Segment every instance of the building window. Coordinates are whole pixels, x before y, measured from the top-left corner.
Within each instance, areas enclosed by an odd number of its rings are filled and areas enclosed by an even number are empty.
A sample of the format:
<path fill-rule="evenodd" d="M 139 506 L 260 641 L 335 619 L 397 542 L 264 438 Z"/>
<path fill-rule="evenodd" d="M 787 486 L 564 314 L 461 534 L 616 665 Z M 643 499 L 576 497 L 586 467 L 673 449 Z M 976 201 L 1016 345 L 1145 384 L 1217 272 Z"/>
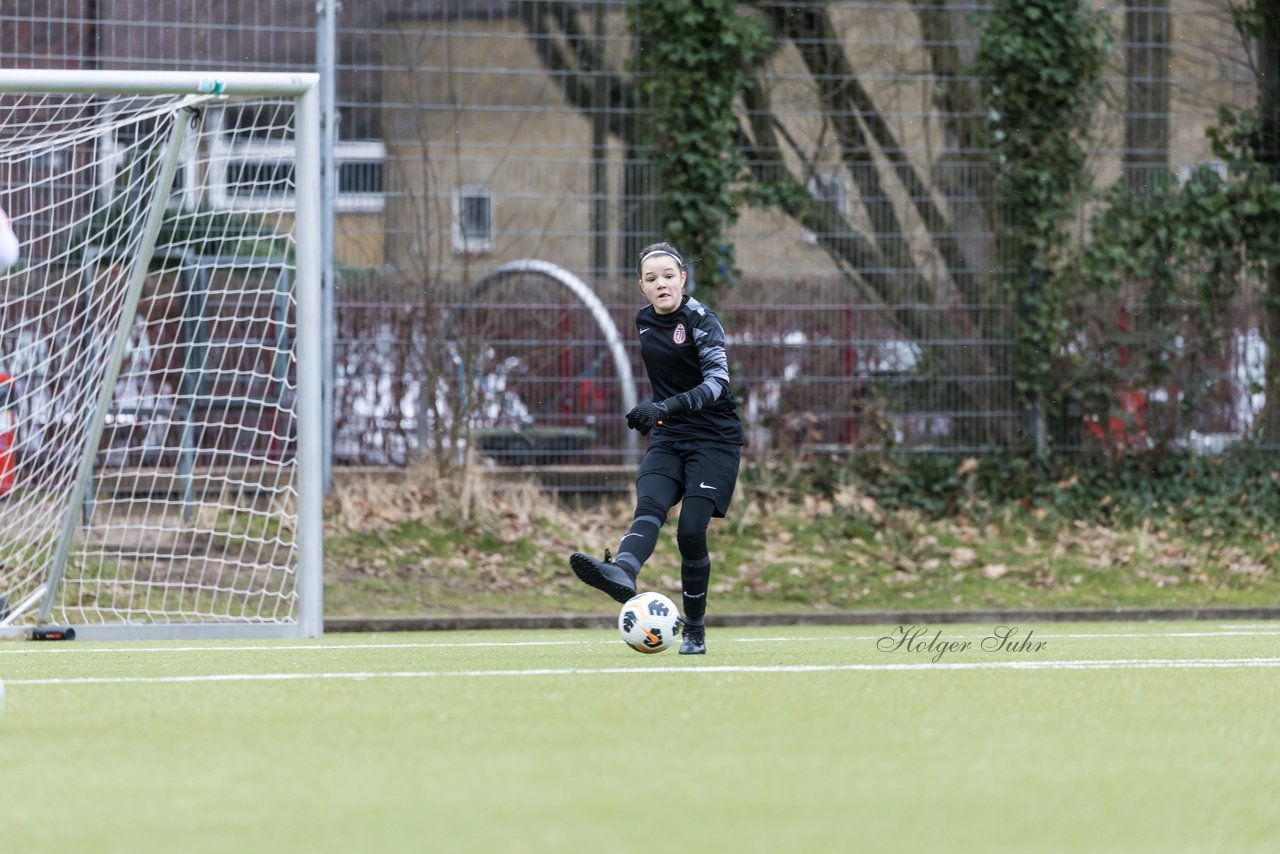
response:
<path fill-rule="evenodd" d="M 294 196 L 295 145 L 291 133 L 284 133 L 276 126 L 266 125 L 263 132 L 242 126 L 247 115 L 244 111 L 227 113 L 220 110 L 209 113 L 211 175 L 210 202 L 217 208 L 241 210 L 264 210 L 292 204 Z M 379 212 L 384 208 L 384 180 L 385 146 L 381 141 L 371 140 L 358 141 L 338 140 L 334 147 L 337 186 L 334 207 L 337 212 Z"/>
<path fill-rule="evenodd" d="M 1196 171 L 1203 168 L 1207 168 L 1216 173 L 1221 180 L 1226 181 L 1229 177 L 1229 169 L 1225 162 L 1215 160 L 1181 164 L 1177 169 L 1177 174 L 1179 185 L 1185 185 Z"/>
<path fill-rule="evenodd" d="M 469 185 L 455 190 L 452 199 L 452 240 L 454 251 L 461 253 L 482 253 L 492 250 L 492 219 L 493 215 L 491 191 L 485 186 Z"/>
<path fill-rule="evenodd" d="M 829 203 L 833 212 L 829 216 L 823 208 L 823 217 L 829 217 L 824 232 L 831 232 L 837 229 L 837 217 L 842 218 L 847 215 L 847 194 L 842 176 L 838 172 L 817 173 L 809 179 L 807 186 L 809 192 L 816 200 Z M 817 234 L 806 229 L 801 236 L 805 243 L 817 244 Z"/>
<path fill-rule="evenodd" d="M 104 131 L 99 138 L 98 183 L 104 203 L 120 198 L 125 188 L 138 185 L 142 176 L 151 166 L 148 148 L 140 151 L 136 146 L 139 129 L 133 125 Z M 194 207 L 199 198 L 191 176 L 195 176 L 196 143 L 192 136 L 187 136 L 180 152 L 170 192 L 170 202 L 184 207 Z"/>

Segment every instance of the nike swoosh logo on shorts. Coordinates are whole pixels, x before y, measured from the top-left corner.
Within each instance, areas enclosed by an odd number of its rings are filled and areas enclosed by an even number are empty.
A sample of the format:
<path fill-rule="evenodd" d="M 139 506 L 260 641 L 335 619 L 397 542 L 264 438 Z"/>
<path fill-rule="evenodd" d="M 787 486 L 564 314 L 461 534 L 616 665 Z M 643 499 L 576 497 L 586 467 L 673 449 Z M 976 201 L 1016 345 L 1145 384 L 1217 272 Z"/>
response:
<path fill-rule="evenodd" d="M 699 487 L 700 488 L 704 489 L 717 490 L 718 488 L 714 486 L 706 484 L 705 482 L 700 482 Z"/>

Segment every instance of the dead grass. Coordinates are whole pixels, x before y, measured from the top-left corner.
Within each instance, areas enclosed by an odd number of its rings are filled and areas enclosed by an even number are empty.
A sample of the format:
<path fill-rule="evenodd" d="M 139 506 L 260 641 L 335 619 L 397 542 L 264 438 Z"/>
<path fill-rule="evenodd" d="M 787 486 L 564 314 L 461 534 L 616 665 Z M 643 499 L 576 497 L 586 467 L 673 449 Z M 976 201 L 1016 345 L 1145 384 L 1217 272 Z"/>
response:
<path fill-rule="evenodd" d="M 1142 525 L 1135 529 L 1115 529 L 1011 508 L 982 523 L 965 518 L 929 519 L 914 513 L 890 513 L 851 485 L 830 497 L 783 495 L 744 488 L 729 519 L 715 522 L 709 535 L 713 565 L 712 592 L 719 610 L 767 610 L 1034 607 L 1122 607 L 1270 605 L 1280 593 L 1280 545 L 1269 531 L 1229 543 Z M 550 498 L 533 483 L 496 483 L 477 468 L 445 479 L 428 469 L 412 469 L 395 481 L 380 476 L 352 480 L 339 488 L 329 502 L 326 611 L 342 615 L 600 611 L 600 595 L 583 587 L 567 569 L 566 556 L 577 549 L 595 553 L 614 547 L 630 522 L 631 501 L 611 501 L 575 509 Z M 644 586 L 674 594 L 679 592 L 679 560 L 670 523 L 643 575 Z"/>

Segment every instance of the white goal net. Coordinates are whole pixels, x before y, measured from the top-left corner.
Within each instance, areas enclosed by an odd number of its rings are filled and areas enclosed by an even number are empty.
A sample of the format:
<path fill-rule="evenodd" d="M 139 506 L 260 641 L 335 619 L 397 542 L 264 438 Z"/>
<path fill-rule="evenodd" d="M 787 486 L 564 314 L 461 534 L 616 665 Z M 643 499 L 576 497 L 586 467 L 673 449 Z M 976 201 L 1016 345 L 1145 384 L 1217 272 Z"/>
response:
<path fill-rule="evenodd" d="M 318 126 L 314 75 L 152 75 L 144 73 L 0 71 L 0 200 L 20 244 L 19 261 L 0 273 L 0 634 L 21 636 L 44 625 L 72 626 L 80 636 L 255 636 L 320 634 L 321 597 Z"/>

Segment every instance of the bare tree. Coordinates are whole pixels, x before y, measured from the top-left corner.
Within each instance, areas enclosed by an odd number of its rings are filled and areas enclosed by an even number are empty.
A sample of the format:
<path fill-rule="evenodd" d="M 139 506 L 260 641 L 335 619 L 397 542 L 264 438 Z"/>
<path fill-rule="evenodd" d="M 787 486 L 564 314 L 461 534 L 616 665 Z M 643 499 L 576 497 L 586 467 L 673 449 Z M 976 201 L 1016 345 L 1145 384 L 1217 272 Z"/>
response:
<path fill-rule="evenodd" d="M 751 3 L 773 31 L 776 51 L 788 44 L 795 49 L 807 74 L 824 123 L 838 145 L 840 162 L 854 189 L 859 211 L 844 213 L 830 200 L 814 199 L 807 189 L 818 168 L 818 156 L 772 107 L 769 58 L 759 64 L 745 93 L 737 139 L 756 182 L 776 188 L 781 210 L 810 232 L 863 300 L 884 304 L 902 336 L 917 343 L 930 370 L 944 378 L 990 377 L 1003 371 L 999 338 L 1008 333 L 992 310 L 995 214 L 984 190 L 988 165 L 982 142 L 985 118 L 978 87 L 966 69 L 976 41 L 965 11 L 930 0 L 913 0 L 909 13 L 915 16 L 930 63 L 936 124 L 945 143 L 931 163 L 911 156 L 852 62 L 831 9 L 823 4 Z M 632 154 L 644 148 L 644 122 L 636 121 L 637 85 L 618 58 L 604 56 L 579 18 L 581 3 L 549 1 L 521 4 L 524 23 L 544 65 L 566 99 L 586 114 L 608 116 L 608 129 Z M 989 384 L 954 381 L 956 399 L 973 412 L 994 408 Z M 643 207 L 634 204 L 623 216 L 624 233 L 650 232 Z M 988 420 L 989 433 L 971 438 L 1003 444 L 1013 439 L 1006 426 Z M 634 165 L 625 180 L 624 193 L 644 184 L 643 165 Z M 642 164 L 640 156 L 628 156 L 628 162 Z M 922 232 L 923 241 L 908 238 Z"/>
<path fill-rule="evenodd" d="M 1280 181 L 1280 0 L 1254 0 L 1257 26 L 1257 105 L 1259 124 L 1257 157 L 1272 181 Z M 1280 259 L 1271 259 L 1267 273 L 1266 292 L 1268 343 L 1266 371 L 1266 402 L 1263 417 L 1263 436 L 1268 443 L 1280 443 L 1280 359 Z"/>

